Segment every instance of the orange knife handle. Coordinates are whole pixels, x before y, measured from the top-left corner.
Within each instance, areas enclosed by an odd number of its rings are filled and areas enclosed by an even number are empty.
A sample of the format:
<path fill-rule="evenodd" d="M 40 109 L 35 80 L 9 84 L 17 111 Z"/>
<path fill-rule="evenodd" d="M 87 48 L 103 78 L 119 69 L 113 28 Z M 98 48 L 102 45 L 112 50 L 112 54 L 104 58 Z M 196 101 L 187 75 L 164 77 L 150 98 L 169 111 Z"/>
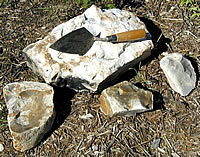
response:
<path fill-rule="evenodd" d="M 134 30 L 126 32 L 124 32 L 116 34 L 117 38 L 117 42 L 130 41 L 141 39 L 146 37 L 146 33 L 144 29 L 140 29 L 138 30 Z"/>
<path fill-rule="evenodd" d="M 113 42 L 118 42 L 131 41 L 145 38 L 146 37 L 146 33 L 144 29 L 141 29 L 137 30 L 133 30 L 129 31 L 116 34 L 115 35 L 107 36 L 108 41 Z"/>

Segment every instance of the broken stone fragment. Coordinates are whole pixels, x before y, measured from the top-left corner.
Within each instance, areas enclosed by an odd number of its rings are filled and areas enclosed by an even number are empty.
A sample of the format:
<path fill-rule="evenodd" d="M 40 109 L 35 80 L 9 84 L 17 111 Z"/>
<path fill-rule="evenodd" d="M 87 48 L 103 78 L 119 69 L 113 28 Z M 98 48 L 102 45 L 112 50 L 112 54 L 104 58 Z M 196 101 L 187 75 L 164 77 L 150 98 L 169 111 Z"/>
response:
<path fill-rule="evenodd" d="M 100 107 L 104 114 L 111 116 L 124 116 L 122 115 L 128 116 L 132 116 L 138 113 L 144 112 L 153 109 L 153 96 L 151 92 L 140 89 L 134 85 L 126 81 L 125 81 L 115 85 L 104 90 L 103 91 L 99 99 L 100 103 Z"/>
<path fill-rule="evenodd" d="M 187 96 L 191 91 L 191 90 L 195 88 L 196 80 L 196 74 L 192 65 L 190 61 L 183 56 L 182 54 L 178 53 L 173 53 L 171 54 L 170 54 L 161 59 L 160 64 L 161 67 L 172 89 L 179 93 L 183 96 Z"/>
<path fill-rule="evenodd" d="M 50 48 L 52 44 L 63 36 L 77 29 L 84 27 L 94 35 L 103 38 L 110 35 L 131 30 L 144 29 L 147 31 L 144 23 L 131 12 L 117 9 L 102 10 L 93 5 L 82 14 L 71 19 L 65 23 L 61 24 L 56 27 L 43 39 L 28 46 L 23 50 L 27 58 L 28 64 L 32 69 L 35 72 L 41 75 L 47 83 L 52 83 L 57 86 L 66 86 L 78 91 L 97 91 L 97 89 L 102 88 L 111 81 L 115 80 L 120 75 L 125 72 L 131 67 L 138 63 L 149 56 L 152 48 L 153 48 L 153 44 L 151 40 L 145 39 L 140 41 L 116 43 L 97 41 L 96 40 L 87 53 L 83 56 L 76 54 L 63 53 Z"/>
<path fill-rule="evenodd" d="M 25 81 L 17 83 L 11 83 L 6 85 L 3 90 L 4 96 L 8 110 L 8 123 L 10 132 L 13 139 L 14 147 L 17 150 L 22 152 L 31 148 L 35 146 L 40 142 L 44 135 L 46 133 L 50 130 L 54 120 L 55 116 L 54 106 L 53 102 L 53 98 L 54 92 L 52 87 L 48 85 L 43 83 Z"/>

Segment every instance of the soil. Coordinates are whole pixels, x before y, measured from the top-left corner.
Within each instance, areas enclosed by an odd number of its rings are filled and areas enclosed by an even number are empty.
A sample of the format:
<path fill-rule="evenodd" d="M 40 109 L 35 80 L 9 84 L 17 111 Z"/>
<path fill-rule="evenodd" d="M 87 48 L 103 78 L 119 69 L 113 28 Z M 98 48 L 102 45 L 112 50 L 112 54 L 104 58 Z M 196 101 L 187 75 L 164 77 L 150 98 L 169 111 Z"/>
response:
<path fill-rule="evenodd" d="M 157 0 L 153 1 L 131 0 L 116 1 L 115 6 L 121 9 L 125 9 L 136 13 L 139 18 L 146 24 L 147 28 L 152 35 L 152 39 L 155 47 L 152 51 L 152 55 L 147 59 L 119 78 L 118 82 L 127 80 L 141 87 L 151 90 L 154 95 L 154 110 L 150 112 L 139 114 L 134 117 L 111 117 L 106 116 L 100 111 L 98 98 L 100 94 L 78 93 L 66 88 L 55 88 L 55 99 L 61 101 L 55 102 L 55 106 L 57 114 L 52 130 L 45 137 L 39 145 L 32 149 L 22 153 L 17 151 L 13 147 L 12 141 L 7 122 L 7 115 L 8 113 L 4 99 L 2 90 L 5 85 L 12 82 L 23 81 L 32 81 L 45 82 L 41 77 L 33 73 L 26 63 L 26 59 L 22 51 L 26 46 L 43 38 L 56 26 L 82 13 L 87 8 L 83 8 L 74 1 L 54 0 L 50 1 L 46 0 L 0 0 L 0 75 L 0 143 L 4 148 L 0 155 L 4 157 L 17 156 L 105 156 L 172 156 L 176 157 L 181 156 L 200 156 L 200 93 L 200 83 L 199 79 L 200 59 L 200 21 L 199 17 L 192 19 L 188 7 L 180 7 L 179 2 L 175 0 Z M 197 80 L 196 87 L 188 96 L 183 97 L 171 89 L 164 74 L 159 65 L 159 62 L 165 55 L 174 52 L 181 53 L 191 61 L 197 74 Z M 109 7 L 104 1 L 100 1 L 95 4 L 102 8 Z M 89 113 L 94 117 L 86 120 L 80 118 L 80 115 L 85 115 Z"/>

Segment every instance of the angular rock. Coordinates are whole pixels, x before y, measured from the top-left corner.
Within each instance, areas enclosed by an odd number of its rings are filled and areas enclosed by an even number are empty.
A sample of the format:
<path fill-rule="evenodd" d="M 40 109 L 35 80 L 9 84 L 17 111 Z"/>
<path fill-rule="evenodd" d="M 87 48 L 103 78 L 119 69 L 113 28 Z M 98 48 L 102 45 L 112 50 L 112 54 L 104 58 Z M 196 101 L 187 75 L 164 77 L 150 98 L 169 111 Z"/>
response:
<path fill-rule="evenodd" d="M 178 53 L 174 53 L 170 54 L 161 59 L 160 64 L 161 67 L 172 89 L 179 93 L 183 96 L 187 96 L 191 91 L 191 90 L 195 88 L 196 80 L 196 74 L 192 65 L 190 61 L 184 57 L 183 56 L 182 54 Z"/>
<path fill-rule="evenodd" d="M 138 88 L 132 84 L 126 81 L 125 81 L 115 85 L 104 90 L 103 91 L 99 99 L 100 103 L 100 107 L 104 114 L 111 116 L 124 116 L 122 115 L 128 116 L 132 116 L 138 113 L 144 112 L 153 109 L 153 96 L 151 92 L 143 90 Z"/>
<path fill-rule="evenodd" d="M 24 81 L 19 83 L 11 83 L 5 86 L 3 90 L 8 110 L 8 123 L 10 132 L 13 139 L 14 147 L 17 150 L 22 152 L 31 148 L 38 144 L 46 133 L 50 130 L 54 120 L 55 116 L 53 101 L 53 95 L 54 93 L 53 88 L 46 84 L 42 83 Z"/>
<path fill-rule="evenodd" d="M 102 38 L 109 35 L 130 30 L 141 29 L 146 29 L 145 25 L 133 13 L 123 10 L 116 9 L 102 10 L 93 5 L 82 14 L 64 23 L 59 25 L 55 28 L 43 39 L 28 46 L 23 50 L 28 60 L 28 64 L 32 69 L 34 71 L 42 76 L 47 83 L 52 83 L 58 86 L 67 86 L 77 91 L 97 91 L 97 89 L 102 87 L 112 81 L 131 67 L 133 66 L 150 55 L 150 52 L 153 47 L 153 44 L 151 40 L 145 40 L 132 42 L 116 43 L 115 44 L 108 42 L 96 41 L 86 54 L 84 56 L 80 56 L 77 54 L 73 54 L 63 53 L 50 48 L 50 45 L 63 36 L 79 28 L 84 27 L 88 30 L 95 36 L 100 35 Z"/>

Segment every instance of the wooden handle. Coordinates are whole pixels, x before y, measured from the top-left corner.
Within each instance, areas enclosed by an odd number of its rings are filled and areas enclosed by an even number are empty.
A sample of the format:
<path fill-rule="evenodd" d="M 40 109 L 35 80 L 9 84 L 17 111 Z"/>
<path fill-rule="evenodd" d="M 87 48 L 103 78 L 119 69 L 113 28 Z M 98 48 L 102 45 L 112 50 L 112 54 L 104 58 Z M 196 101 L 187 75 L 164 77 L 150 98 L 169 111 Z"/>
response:
<path fill-rule="evenodd" d="M 117 38 L 117 42 L 120 42 L 129 41 L 141 39 L 146 37 L 146 33 L 144 29 L 140 29 L 138 30 L 134 30 L 126 32 L 124 32 L 116 34 Z"/>

